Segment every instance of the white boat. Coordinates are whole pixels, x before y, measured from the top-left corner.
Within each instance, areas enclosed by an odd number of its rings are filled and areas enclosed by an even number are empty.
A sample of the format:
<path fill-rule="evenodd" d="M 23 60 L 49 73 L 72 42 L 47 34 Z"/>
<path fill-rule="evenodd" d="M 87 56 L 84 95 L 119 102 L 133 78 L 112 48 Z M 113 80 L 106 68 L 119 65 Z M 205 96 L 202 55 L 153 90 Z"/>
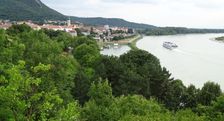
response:
<path fill-rule="evenodd" d="M 164 47 L 171 50 L 178 47 L 175 43 L 169 42 L 164 42 L 163 44 L 163 48 Z"/>
<path fill-rule="evenodd" d="M 116 49 L 120 48 L 119 47 L 119 44 L 118 43 L 114 43 L 114 44 L 113 48 Z"/>
<path fill-rule="evenodd" d="M 119 44 L 118 43 L 114 43 L 114 46 L 118 46 Z"/>

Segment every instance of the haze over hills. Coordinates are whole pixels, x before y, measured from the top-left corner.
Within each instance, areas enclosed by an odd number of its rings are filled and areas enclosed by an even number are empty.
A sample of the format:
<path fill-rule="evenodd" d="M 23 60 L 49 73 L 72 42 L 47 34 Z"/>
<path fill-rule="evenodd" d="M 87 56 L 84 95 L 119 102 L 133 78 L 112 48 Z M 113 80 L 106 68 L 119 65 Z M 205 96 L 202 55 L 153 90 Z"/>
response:
<path fill-rule="evenodd" d="M 31 20 L 35 21 L 52 20 L 64 20 L 68 19 L 68 16 L 62 14 L 50 8 L 43 3 L 39 0 L 0 0 L 0 19 L 19 20 Z M 77 21 L 85 24 L 92 25 L 103 25 L 107 24 L 111 26 L 125 27 L 136 28 L 144 29 L 149 28 L 154 28 L 155 26 L 144 24 L 140 24 L 126 21 L 122 19 L 110 18 L 86 18 L 76 17 L 72 17 L 70 18 L 74 21 Z"/>
<path fill-rule="evenodd" d="M 91 18 L 79 17 L 71 17 L 71 20 L 76 21 L 82 22 L 82 23 L 90 25 L 107 25 L 107 24 L 111 26 L 126 27 L 140 29 L 145 29 L 156 28 L 156 26 L 145 24 L 136 23 L 127 21 L 123 19 L 115 18 L 109 18 L 95 17 Z"/>
<path fill-rule="evenodd" d="M 42 22 L 45 20 L 65 20 L 69 18 L 70 17 L 73 22 L 76 21 L 80 22 L 87 25 L 107 25 L 121 27 L 125 27 L 137 29 L 144 29 L 143 33 L 150 35 L 162 35 L 171 34 L 190 33 L 217 33 L 224 32 L 224 30 L 222 29 L 192 29 L 176 27 L 174 28 L 160 27 L 152 26 L 154 25 L 136 23 L 127 21 L 123 19 L 115 18 L 103 18 L 99 17 L 91 18 L 83 17 L 67 16 L 60 13 L 54 10 L 47 6 L 40 0 L 0 0 L 0 19 L 7 19 L 15 21 L 24 20 L 30 20 Z"/>

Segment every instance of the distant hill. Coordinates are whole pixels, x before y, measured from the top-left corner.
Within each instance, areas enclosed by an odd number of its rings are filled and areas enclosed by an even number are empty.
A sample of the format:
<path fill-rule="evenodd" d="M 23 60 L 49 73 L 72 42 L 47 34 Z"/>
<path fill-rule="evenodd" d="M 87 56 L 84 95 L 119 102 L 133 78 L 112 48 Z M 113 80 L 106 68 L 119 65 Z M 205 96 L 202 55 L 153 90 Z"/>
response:
<path fill-rule="evenodd" d="M 39 0 L 0 0 L 0 19 L 18 20 L 32 20 L 39 21 L 47 19 L 54 20 L 65 20 L 66 18 L 65 16 L 58 12 L 48 7 Z"/>
<path fill-rule="evenodd" d="M 26 20 L 30 20 L 37 21 L 41 22 L 45 20 L 66 20 L 68 17 L 50 8 L 43 3 L 39 0 L 0 0 L 0 19 L 8 19 L 13 21 Z M 176 27 L 178 28 L 172 27 L 157 27 L 152 25 L 136 23 L 117 18 L 105 18 L 97 17 L 93 18 L 75 17 L 70 17 L 72 21 L 76 21 L 89 25 L 106 25 L 122 27 L 126 27 L 138 29 L 142 29 L 142 33 L 146 34 L 147 35 L 166 35 L 171 34 L 202 33 L 220 33 L 224 32 L 224 30 L 216 29 L 194 29 L 182 28 Z"/>
<path fill-rule="evenodd" d="M 52 20 L 66 20 L 68 17 L 50 8 L 44 4 L 39 0 L 0 0 L 0 19 L 6 19 L 18 21 L 19 20 L 31 20 L 35 21 Z M 92 25 L 106 25 L 124 27 L 134 28 L 145 29 L 154 28 L 154 26 L 145 24 L 140 24 L 126 21 L 122 19 L 110 18 L 88 18 L 76 17 L 72 17 L 70 18 L 74 21 L 78 21 L 85 24 Z"/>
<path fill-rule="evenodd" d="M 142 24 L 131 22 L 129 22 L 125 20 L 117 18 L 104 18 L 98 17 L 92 18 L 76 17 L 71 17 L 72 22 L 73 21 L 77 21 L 88 25 L 109 25 L 111 26 L 126 27 L 138 29 L 145 29 L 156 28 L 155 26 L 146 24 Z"/>

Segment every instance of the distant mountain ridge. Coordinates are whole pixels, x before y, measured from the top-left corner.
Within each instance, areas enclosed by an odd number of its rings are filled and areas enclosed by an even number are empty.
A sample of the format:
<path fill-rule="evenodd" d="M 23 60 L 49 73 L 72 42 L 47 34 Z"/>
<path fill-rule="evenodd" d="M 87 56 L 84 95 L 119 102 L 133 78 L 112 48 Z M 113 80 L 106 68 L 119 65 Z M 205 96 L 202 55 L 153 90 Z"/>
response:
<path fill-rule="evenodd" d="M 27 20 L 42 21 L 47 19 L 52 20 L 65 20 L 66 18 L 64 15 L 48 7 L 39 0 L 0 0 L 0 19 L 18 20 Z"/>
<path fill-rule="evenodd" d="M 110 18 L 94 17 L 90 18 L 80 17 L 71 17 L 71 20 L 76 21 L 78 21 L 85 24 L 90 25 L 108 25 L 112 26 L 125 27 L 139 29 L 145 29 L 156 28 L 156 26 L 145 24 L 136 23 L 127 21 L 123 19 L 115 18 Z"/>
<path fill-rule="evenodd" d="M 7 19 L 15 21 L 24 20 L 42 21 L 45 20 L 64 20 L 68 19 L 68 16 L 66 16 L 50 8 L 43 3 L 42 4 L 41 0 L 0 0 L 0 19 Z M 77 21 L 85 24 L 92 25 L 106 25 L 122 27 L 137 28 L 143 29 L 147 28 L 151 28 L 155 26 L 144 24 L 140 24 L 126 21 L 122 19 L 112 18 L 88 18 L 76 17 L 72 17 L 70 18 L 74 21 Z"/>
<path fill-rule="evenodd" d="M 142 33 L 157 35 L 162 34 L 170 34 L 189 33 L 193 32 L 198 33 L 210 33 L 214 32 L 215 33 L 219 33 L 224 32 L 224 30 L 222 29 L 192 29 L 176 27 L 157 27 L 152 25 L 137 23 L 127 21 L 123 19 L 115 18 L 107 18 L 97 17 L 89 18 L 81 17 L 67 16 L 60 13 L 52 9 L 47 6 L 40 0 L 0 0 L 0 19 L 5 19 L 14 21 L 27 20 L 39 21 L 50 20 L 66 20 L 70 17 L 73 22 L 76 21 L 83 23 L 87 25 L 107 25 L 121 27 L 125 27 L 146 30 Z"/>

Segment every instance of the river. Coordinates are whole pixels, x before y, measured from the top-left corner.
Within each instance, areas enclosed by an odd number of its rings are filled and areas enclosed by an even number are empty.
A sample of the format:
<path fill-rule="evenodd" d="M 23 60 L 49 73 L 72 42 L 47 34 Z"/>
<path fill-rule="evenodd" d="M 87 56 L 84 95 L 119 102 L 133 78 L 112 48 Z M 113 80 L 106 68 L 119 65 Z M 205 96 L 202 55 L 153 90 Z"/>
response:
<path fill-rule="evenodd" d="M 185 85 L 193 84 L 200 89 L 206 81 L 211 81 L 215 82 L 221 85 L 222 89 L 224 89 L 224 43 L 211 40 L 213 38 L 221 36 L 224 36 L 224 34 L 188 34 L 186 35 L 180 35 L 158 36 L 149 36 L 145 37 L 137 42 L 137 48 L 145 50 L 155 55 L 158 59 L 159 58 L 162 66 L 166 67 L 175 79 L 181 79 Z M 102 54 L 118 56 L 130 50 L 129 46 L 121 46 L 116 49 L 111 49 L 103 51 Z M 174 43 L 178 45 L 178 48 L 171 50 L 165 49 L 162 45 L 164 41 L 169 41 Z"/>

